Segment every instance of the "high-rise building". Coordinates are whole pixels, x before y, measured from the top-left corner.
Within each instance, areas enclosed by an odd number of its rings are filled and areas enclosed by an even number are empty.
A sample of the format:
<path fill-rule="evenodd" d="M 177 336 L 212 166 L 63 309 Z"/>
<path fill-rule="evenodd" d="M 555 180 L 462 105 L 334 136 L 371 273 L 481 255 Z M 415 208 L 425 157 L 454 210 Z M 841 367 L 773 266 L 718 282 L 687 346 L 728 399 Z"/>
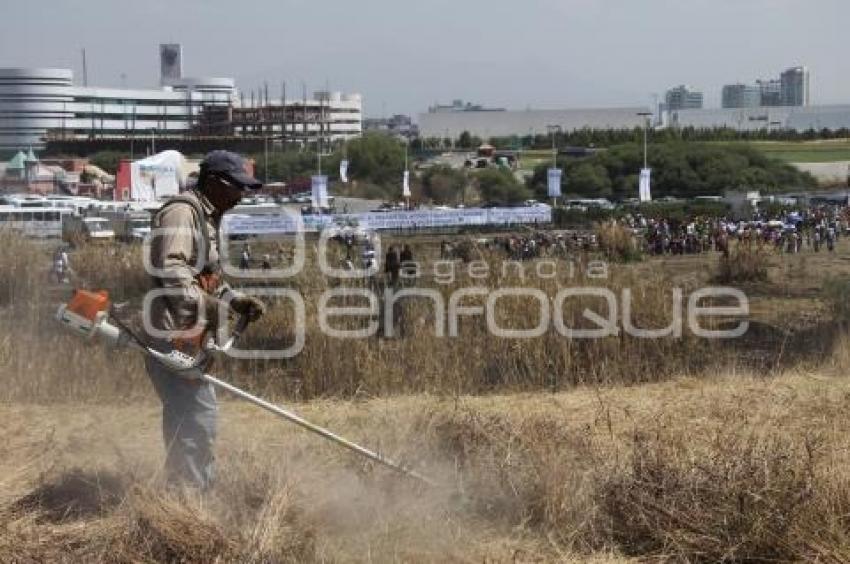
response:
<path fill-rule="evenodd" d="M 783 106 L 807 106 L 810 104 L 809 91 L 809 72 L 807 67 L 803 66 L 788 68 L 782 73 L 780 78 L 781 88 L 781 101 Z"/>
<path fill-rule="evenodd" d="M 745 108 L 758 107 L 761 105 L 762 97 L 761 91 L 758 86 L 739 83 L 735 84 L 724 85 L 722 89 L 722 108 Z"/>
<path fill-rule="evenodd" d="M 810 102 L 809 93 L 809 72 L 806 66 L 791 67 L 781 73 L 780 79 L 758 80 L 753 84 L 732 84 L 724 86 L 722 92 L 722 108 L 729 108 L 768 107 L 791 106 L 808 106 Z"/>
<path fill-rule="evenodd" d="M 756 84 L 760 92 L 760 105 L 768 107 L 779 106 L 785 105 L 782 103 L 781 88 L 781 80 L 757 80 Z"/>
<path fill-rule="evenodd" d="M 703 93 L 699 91 L 693 90 L 687 85 L 680 85 L 667 91 L 665 97 L 665 109 L 671 110 L 692 109 L 701 109 L 703 106 Z"/>

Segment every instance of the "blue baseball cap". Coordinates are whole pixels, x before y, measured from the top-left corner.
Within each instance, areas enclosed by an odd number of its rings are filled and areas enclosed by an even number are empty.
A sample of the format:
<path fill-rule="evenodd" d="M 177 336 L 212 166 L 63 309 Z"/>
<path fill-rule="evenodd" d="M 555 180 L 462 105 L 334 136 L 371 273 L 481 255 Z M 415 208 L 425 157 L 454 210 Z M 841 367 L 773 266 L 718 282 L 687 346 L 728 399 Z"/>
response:
<path fill-rule="evenodd" d="M 262 182 L 247 174 L 245 166 L 246 160 L 236 153 L 224 150 L 214 150 L 207 154 L 200 165 L 200 170 L 202 174 L 207 174 L 220 175 L 238 185 L 244 190 L 249 189 L 258 189 L 262 187 Z"/>

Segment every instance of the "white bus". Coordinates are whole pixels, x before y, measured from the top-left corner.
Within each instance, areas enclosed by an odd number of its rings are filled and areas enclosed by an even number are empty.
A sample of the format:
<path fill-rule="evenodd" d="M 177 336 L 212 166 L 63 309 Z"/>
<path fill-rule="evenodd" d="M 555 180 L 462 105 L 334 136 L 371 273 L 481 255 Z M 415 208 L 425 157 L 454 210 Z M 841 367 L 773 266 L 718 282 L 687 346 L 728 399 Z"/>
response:
<path fill-rule="evenodd" d="M 0 205 L 0 229 L 9 229 L 18 230 L 27 237 L 44 238 L 60 237 L 62 233 L 62 227 L 64 219 L 73 215 L 73 210 L 64 208 L 23 207 Z"/>
<path fill-rule="evenodd" d="M 63 195 L 50 195 L 46 196 L 46 200 L 50 203 L 51 207 L 68 208 L 79 214 L 83 214 L 89 208 L 98 201 L 92 198 Z"/>
<path fill-rule="evenodd" d="M 2 196 L 0 205 L 6 205 L 17 208 L 44 208 L 55 207 L 43 196 L 28 194 L 9 194 Z"/>

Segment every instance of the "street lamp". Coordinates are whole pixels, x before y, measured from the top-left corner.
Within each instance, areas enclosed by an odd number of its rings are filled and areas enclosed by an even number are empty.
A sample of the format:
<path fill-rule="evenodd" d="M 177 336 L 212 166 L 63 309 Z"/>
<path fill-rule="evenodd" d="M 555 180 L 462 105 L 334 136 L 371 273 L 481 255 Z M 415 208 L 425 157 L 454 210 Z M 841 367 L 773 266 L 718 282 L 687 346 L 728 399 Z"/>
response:
<path fill-rule="evenodd" d="M 557 155 L 555 143 L 555 132 L 562 132 L 562 127 L 559 125 L 547 125 L 546 127 L 551 136 L 553 161 L 552 165 L 553 169 L 557 167 L 556 158 Z"/>
<path fill-rule="evenodd" d="M 269 155 L 268 150 L 268 136 L 267 133 L 264 137 L 264 171 L 265 183 L 268 184 L 269 175 L 268 174 L 268 159 Z"/>
<path fill-rule="evenodd" d="M 649 116 L 653 116 L 653 112 L 640 112 L 636 114 L 644 118 L 644 124 L 643 147 L 643 153 L 644 157 L 643 162 L 643 169 L 647 168 L 647 132 L 649 124 Z"/>

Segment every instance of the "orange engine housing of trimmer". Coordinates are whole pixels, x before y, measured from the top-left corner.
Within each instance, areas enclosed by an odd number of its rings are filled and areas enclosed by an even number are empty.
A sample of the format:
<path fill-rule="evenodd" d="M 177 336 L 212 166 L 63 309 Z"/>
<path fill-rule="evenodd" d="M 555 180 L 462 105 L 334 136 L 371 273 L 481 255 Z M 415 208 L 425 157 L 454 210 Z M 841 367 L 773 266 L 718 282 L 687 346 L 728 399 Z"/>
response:
<path fill-rule="evenodd" d="M 66 310 L 90 321 L 94 322 L 100 313 L 108 310 L 110 306 L 110 302 L 108 292 L 104 290 L 92 291 L 78 289 L 66 307 Z"/>

